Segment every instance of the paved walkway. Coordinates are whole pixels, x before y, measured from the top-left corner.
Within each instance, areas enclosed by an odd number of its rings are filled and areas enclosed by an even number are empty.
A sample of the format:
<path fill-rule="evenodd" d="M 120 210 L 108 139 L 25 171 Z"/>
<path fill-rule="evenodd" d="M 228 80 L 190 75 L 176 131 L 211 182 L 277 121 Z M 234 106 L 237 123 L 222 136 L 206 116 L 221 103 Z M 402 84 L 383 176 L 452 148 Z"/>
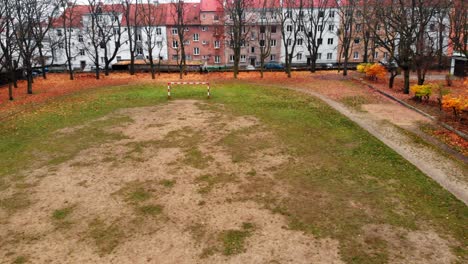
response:
<path fill-rule="evenodd" d="M 400 115 L 397 122 L 392 118 L 383 118 L 370 112 L 361 112 L 350 110 L 342 104 L 327 97 L 321 94 L 307 89 L 293 88 L 286 88 L 308 94 L 317 97 L 353 121 L 373 135 L 406 159 L 428 176 L 434 180 L 468 206 L 468 165 L 452 160 L 430 146 L 415 143 L 413 139 L 396 126 L 404 128 L 413 125 L 410 120 L 408 123 L 402 122 L 406 115 Z M 387 109 L 389 113 L 399 107 L 402 112 L 411 111 L 413 115 L 416 113 L 396 103 L 380 104 L 380 110 L 384 111 Z M 420 114 L 418 119 L 432 122 Z"/>

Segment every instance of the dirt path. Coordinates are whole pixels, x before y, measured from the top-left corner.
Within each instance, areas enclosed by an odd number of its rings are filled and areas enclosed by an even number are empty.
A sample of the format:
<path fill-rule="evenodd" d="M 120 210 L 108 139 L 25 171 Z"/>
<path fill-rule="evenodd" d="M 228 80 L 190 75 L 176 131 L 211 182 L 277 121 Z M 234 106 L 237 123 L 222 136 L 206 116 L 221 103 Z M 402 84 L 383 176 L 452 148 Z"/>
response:
<path fill-rule="evenodd" d="M 289 87 L 288 89 L 299 91 L 319 98 L 341 113 L 346 116 L 397 152 L 427 175 L 433 179 L 459 199 L 468 205 L 468 172 L 466 167 L 443 155 L 430 146 L 416 143 L 408 134 L 405 134 L 401 128 L 411 129 L 421 122 L 431 122 L 429 119 L 397 104 L 390 102 L 382 104 L 369 104 L 361 106 L 365 112 L 352 110 L 322 94 L 309 89 L 293 88 Z"/>
<path fill-rule="evenodd" d="M 121 110 L 112 116 L 128 116 L 131 121 L 112 128 L 111 132 L 123 134 L 123 139 L 84 150 L 72 159 L 56 166 L 48 166 L 28 172 L 30 181 L 37 179 L 30 191 L 31 206 L 15 214 L 1 215 L 0 246 L 1 256 L 7 264 L 19 259 L 25 259 L 34 263 L 278 263 L 341 263 L 338 241 L 327 238 L 319 238 L 286 228 L 288 224 L 283 215 L 273 213 L 255 201 L 255 197 L 263 197 L 267 191 L 277 197 L 285 196 L 287 187 L 272 180 L 275 169 L 291 157 L 284 156 L 279 145 L 261 145 L 258 149 L 243 156 L 234 156 L 222 142 L 229 141 L 229 135 L 241 135 L 256 142 L 274 142 L 273 136 L 253 117 L 235 117 L 210 110 L 206 104 L 178 100 L 162 106 Z M 57 136 L 74 131 L 73 127 L 58 132 Z M 250 192 L 251 186 L 262 185 Z"/>

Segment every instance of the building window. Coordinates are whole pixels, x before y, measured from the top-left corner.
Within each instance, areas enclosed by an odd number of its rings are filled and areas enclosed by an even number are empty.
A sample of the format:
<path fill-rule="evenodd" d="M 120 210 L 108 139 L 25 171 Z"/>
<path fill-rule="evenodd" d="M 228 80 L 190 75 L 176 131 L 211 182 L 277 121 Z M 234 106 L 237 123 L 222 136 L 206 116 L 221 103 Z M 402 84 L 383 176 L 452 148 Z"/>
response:
<path fill-rule="evenodd" d="M 356 61 L 356 59 L 359 59 L 359 52 L 355 52 L 353 53 L 353 57 Z"/>
<path fill-rule="evenodd" d="M 292 12 L 293 11 L 289 10 L 285 13 L 285 17 L 287 18 L 291 18 L 292 16 Z"/>
<path fill-rule="evenodd" d="M 304 32 L 304 28 L 305 29 L 303 25 L 299 25 L 299 30 L 300 32 Z"/>
<path fill-rule="evenodd" d="M 184 43 L 184 45 L 190 45 L 190 40 L 185 40 Z"/>
<path fill-rule="evenodd" d="M 193 41 L 199 41 L 199 34 L 197 33 L 196 32 L 193 36 Z"/>
<path fill-rule="evenodd" d="M 229 61 L 232 62 L 234 62 L 234 55 L 230 55 L 229 57 Z"/>
<path fill-rule="evenodd" d="M 162 32 L 161 28 L 157 27 L 159 28 L 156 28 L 156 35 L 161 35 L 162 33 Z"/>
<path fill-rule="evenodd" d="M 292 45 L 292 40 L 291 39 L 287 39 L 287 45 L 290 46 Z"/>
<path fill-rule="evenodd" d="M 219 49 L 220 47 L 220 42 L 221 41 L 218 40 L 214 41 L 214 47 L 215 49 Z"/>
<path fill-rule="evenodd" d="M 118 56 L 116 57 L 117 61 L 121 61 L 121 56 Z"/>
<path fill-rule="evenodd" d="M 260 26 L 260 33 L 265 33 L 266 29 L 266 27 L 264 26 Z"/>
<path fill-rule="evenodd" d="M 335 12 L 334 11 L 330 11 L 329 13 L 329 17 L 333 18 L 335 16 Z"/>
<path fill-rule="evenodd" d="M 255 53 L 255 47 L 252 46 L 251 49 L 251 53 Z"/>
<path fill-rule="evenodd" d="M 298 53 L 297 56 L 297 60 L 302 60 L 302 53 Z"/>
<path fill-rule="evenodd" d="M 277 43 L 276 39 L 271 39 L 270 42 L 270 46 L 275 47 Z"/>
<path fill-rule="evenodd" d="M 317 41 L 317 45 L 322 45 L 323 41 L 323 39 L 322 38 L 318 38 Z"/>
<path fill-rule="evenodd" d="M 388 52 L 384 52 L 384 56 L 383 54 L 384 59 L 388 59 Z"/>
<path fill-rule="evenodd" d="M 59 42 L 58 44 L 58 48 L 61 49 L 65 48 L 64 47 L 64 46 L 63 42 Z"/>
<path fill-rule="evenodd" d="M 163 44 L 162 41 L 157 41 L 156 43 L 158 48 L 162 48 Z"/>
<path fill-rule="evenodd" d="M 333 45 L 333 38 L 328 38 L 328 43 L 327 41 L 328 45 Z"/>
<path fill-rule="evenodd" d="M 378 58 L 379 53 L 377 52 L 374 53 L 374 58 Z"/>
<path fill-rule="evenodd" d="M 293 27 L 291 26 L 293 25 L 287 25 L 286 30 L 288 32 L 292 32 Z"/>
<path fill-rule="evenodd" d="M 199 55 L 200 53 L 200 51 L 198 47 L 195 47 L 193 50 L 194 55 Z"/>
<path fill-rule="evenodd" d="M 321 60 L 322 54 L 321 53 L 317 53 L 317 59 L 320 60 Z"/>
<path fill-rule="evenodd" d="M 221 63 L 220 62 L 220 56 L 216 55 L 214 58 L 214 62 L 217 64 Z"/>
<path fill-rule="evenodd" d="M 172 28 L 172 35 L 177 35 L 178 33 L 178 29 L 176 28 Z"/>
<path fill-rule="evenodd" d="M 327 60 L 331 60 L 332 58 L 332 53 L 327 53 Z"/>
<path fill-rule="evenodd" d="M 78 40 L 81 44 L 84 40 L 83 39 L 83 35 L 78 35 Z"/>
<path fill-rule="evenodd" d="M 246 62 L 246 55 L 241 55 L 240 58 L 240 62 Z"/>
<path fill-rule="evenodd" d="M 101 57 L 101 63 L 105 63 L 105 58 L 103 57 Z"/>
<path fill-rule="evenodd" d="M 271 29 L 271 33 L 276 33 L 277 31 L 277 27 L 275 26 L 271 26 L 271 27 L 270 31 Z"/>
<path fill-rule="evenodd" d="M 206 26 L 202 26 L 202 31 L 207 31 L 207 27 Z"/>
<path fill-rule="evenodd" d="M 143 48 L 140 47 L 136 49 L 138 55 L 142 55 L 143 53 Z"/>
<path fill-rule="evenodd" d="M 173 40 L 172 43 L 172 47 L 176 49 L 178 48 L 178 41 L 177 40 Z"/>
<path fill-rule="evenodd" d="M 61 29 L 57 29 L 56 33 L 57 31 L 57 36 L 62 36 L 62 30 Z"/>
<path fill-rule="evenodd" d="M 330 31 L 334 31 L 334 25 L 329 25 L 328 30 Z"/>
<path fill-rule="evenodd" d="M 172 55 L 172 60 L 178 60 L 178 55 Z"/>
<path fill-rule="evenodd" d="M 354 41 L 355 44 L 359 44 L 360 42 L 360 38 L 355 38 Z"/>
<path fill-rule="evenodd" d="M 142 39 L 142 37 L 139 33 L 137 36 L 137 41 L 141 41 Z"/>
<path fill-rule="evenodd" d="M 79 51 L 79 55 L 84 56 L 85 54 L 85 50 L 84 49 L 80 49 Z"/>
<path fill-rule="evenodd" d="M 214 15 L 214 21 L 219 21 L 219 16 L 218 15 Z"/>
<path fill-rule="evenodd" d="M 186 26 L 184 29 L 185 32 L 188 32 L 189 30 L 188 26 L 187 28 Z"/>
<path fill-rule="evenodd" d="M 264 41 L 263 39 L 259 41 L 260 47 L 264 47 L 265 45 L 265 39 Z"/>
<path fill-rule="evenodd" d="M 271 61 L 275 61 L 276 57 L 275 53 L 274 55 L 273 53 L 271 56 L 270 54 L 270 59 Z"/>
<path fill-rule="evenodd" d="M 303 46 L 303 40 L 304 39 L 301 38 L 297 39 L 297 45 L 301 46 L 302 44 Z"/>
<path fill-rule="evenodd" d="M 319 11 L 318 14 L 319 19 L 320 18 L 324 17 L 324 11 Z"/>
<path fill-rule="evenodd" d="M 323 25 L 318 25 L 317 30 L 320 32 L 324 31 L 323 30 Z"/>

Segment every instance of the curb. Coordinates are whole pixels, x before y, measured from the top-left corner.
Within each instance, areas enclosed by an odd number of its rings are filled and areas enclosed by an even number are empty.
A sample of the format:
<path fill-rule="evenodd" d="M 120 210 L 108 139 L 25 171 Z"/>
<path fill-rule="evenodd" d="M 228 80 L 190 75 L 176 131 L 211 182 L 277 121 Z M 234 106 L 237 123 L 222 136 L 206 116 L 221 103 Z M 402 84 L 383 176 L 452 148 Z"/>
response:
<path fill-rule="evenodd" d="M 368 87 L 379 93 L 392 100 L 406 107 L 407 108 L 412 110 L 434 121 L 438 124 L 450 131 L 456 134 L 466 140 L 468 140 L 468 135 L 460 131 L 445 123 L 438 120 L 433 116 L 397 98 L 375 87 L 371 84 L 359 78 L 355 77 L 351 77 L 352 79 L 360 82 L 364 84 Z"/>

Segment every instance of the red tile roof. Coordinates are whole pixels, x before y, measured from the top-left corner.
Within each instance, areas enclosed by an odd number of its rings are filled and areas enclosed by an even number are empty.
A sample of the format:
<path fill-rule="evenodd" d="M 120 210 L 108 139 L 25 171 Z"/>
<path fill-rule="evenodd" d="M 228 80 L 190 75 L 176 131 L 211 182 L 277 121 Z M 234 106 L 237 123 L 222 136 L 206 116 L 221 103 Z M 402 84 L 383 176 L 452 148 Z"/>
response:
<path fill-rule="evenodd" d="M 220 11 L 222 8 L 222 1 L 224 0 L 201 0 L 200 5 L 200 11 L 205 12 L 213 12 Z"/>

